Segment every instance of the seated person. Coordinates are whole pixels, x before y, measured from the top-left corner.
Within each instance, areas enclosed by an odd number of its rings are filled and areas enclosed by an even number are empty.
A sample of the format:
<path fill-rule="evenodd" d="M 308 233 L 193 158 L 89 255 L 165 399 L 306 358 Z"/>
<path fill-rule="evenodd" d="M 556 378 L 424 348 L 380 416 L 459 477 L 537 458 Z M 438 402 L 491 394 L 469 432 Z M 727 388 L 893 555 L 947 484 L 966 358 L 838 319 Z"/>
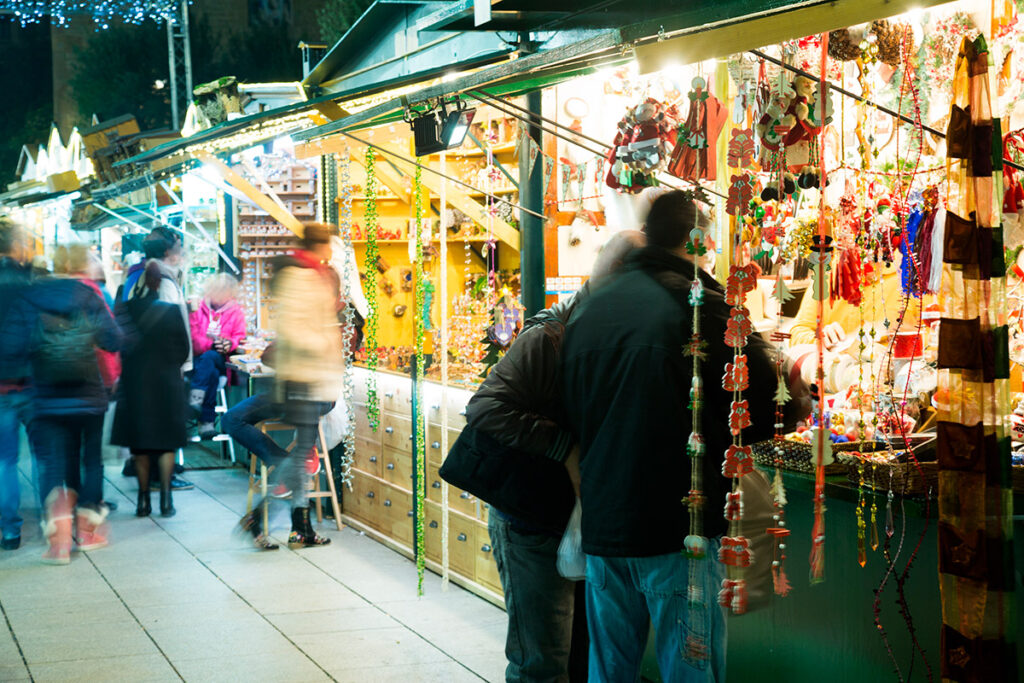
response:
<path fill-rule="evenodd" d="M 238 281 L 229 274 L 221 273 L 212 276 L 207 280 L 204 297 L 190 314 L 190 324 L 194 358 L 194 368 L 191 380 L 190 406 L 199 414 L 199 436 L 204 439 L 211 438 L 218 433 L 214 426 L 216 397 L 219 380 L 226 373 L 225 358 L 233 352 L 246 335 L 245 312 L 237 301 Z"/>

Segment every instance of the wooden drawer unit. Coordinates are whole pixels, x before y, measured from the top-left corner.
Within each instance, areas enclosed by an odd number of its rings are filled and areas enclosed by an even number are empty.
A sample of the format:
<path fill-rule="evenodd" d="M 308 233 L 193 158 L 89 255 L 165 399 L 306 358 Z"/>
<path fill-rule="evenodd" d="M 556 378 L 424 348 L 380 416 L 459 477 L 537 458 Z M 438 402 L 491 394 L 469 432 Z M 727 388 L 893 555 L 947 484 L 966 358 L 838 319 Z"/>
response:
<path fill-rule="evenodd" d="M 410 493 L 382 483 L 380 487 L 380 494 L 381 516 L 379 528 L 393 539 L 411 547 L 414 542 L 412 508 L 412 497 Z"/>
<path fill-rule="evenodd" d="M 379 423 L 376 433 L 372 430 L 369 423 L 367 406 L 356 403 L 354 407 L 355 432 L 356 436 L 379 444 L 382 439 L 383 429 Z"/>
<path fill-rule="evenodd" d="M 411 419 L 383 411 L 381 415 L 380 432 L 384 446 L 401 450 L 411 451 L 413 428 Z"/>
<path fill-rule="evenodd" d="M 344 491 L 343 498 L 343 505 L 345 513 L 373 527 L 377 528 L 379 501 L 379 481 L 357 471 L 353 472 L 352 489 Z"/>
<path fill-rule="evenodd" d="M 356 370 L 353 373 L 353 400 L 356 404 L 360 404 L 364 406 L 368 405 L 368 388 L 367 384 L 369 373 Z"/>
<path fill-rule="evenodd" d="M 439 466 L 447 454 L 443 451 L 442 434 L 445 428 L 437 424 L 428 424 L 427 429 L 427 447 L 428 461 Z M 460 430 L 449 428 L 447 429 L 448 439 L 448 449 L 451 449 L 460 434 Z"/>
<path fill-rule="evenodd" d="M 476 522 L 451 511 L 449 517 L 449 564 L 452 570 L 461 574 L 466 577 L 471 579 L 475 576 L 476 558 Z"/>
<path fill-rule="evenodd" d="M 381 462 L 382 467 L 381 476 L 385 481 L 406 491 L 412 491 L 412 478 L 413 472 L 412 457 L 410 452 L 384 447 Z"/>
<path fill-rule="evenodd" d="M 407 415 L 411 414 L 411 390 L 410 381 L 406 379 L 381 376 L 378 388 L 378 396 L 380 397 L 382 410 L 390 411 Z"/>
<path fill-rule="evenodd" d="M 476 553 L 475 576 L 477 582 L 498 592 L 502 591 L 500 579 L 494 556 L 489 533 L 485 523 L 479 523 L 476 528 L 476 540 L 475 545 Z"/>
<path fill-rule="evenodd" d="M 353 466 L 363 472 L 377 477 L 381 477 L 381 446 L 379 442 L 368 441 L 357 435 L 355 442 L 354 459 Z"/>

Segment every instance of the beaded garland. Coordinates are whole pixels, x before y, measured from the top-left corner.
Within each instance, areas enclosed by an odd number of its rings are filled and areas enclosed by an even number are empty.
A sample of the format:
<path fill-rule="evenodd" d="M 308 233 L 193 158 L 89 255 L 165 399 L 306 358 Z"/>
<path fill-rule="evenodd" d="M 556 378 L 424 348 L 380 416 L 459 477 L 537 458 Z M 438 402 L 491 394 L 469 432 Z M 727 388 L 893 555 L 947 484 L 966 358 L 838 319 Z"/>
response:
<path fill-rule="evenodd" d="M 380 419 L 380 405 L 377 387 L 376 373 L 379 361 L 378 336 L 379 315 L 377 262 L 379 258 L 379 249 L 377 241 L 378 222 L 377 203 L 377 184 L 375 172 L 375 151 L 367 145 L 365 156 L 366 185 L 365 189 L 364 220 L 366 227 L 366 244 L 364 266 L 367 279 L 367 295 L 368 314 L 365 326 L 365 339 L 366 361 L 369 371 L 367 375 L 367 411 L 369 426 L 374 433 L 378 430 Z"/>
<path fill-rule="evenodd" d="M 346 253 L 344 260 L 344 272 L 340 273 L 345 304 L 342 325 L 342 349 L 351 349 L 351 341 L 355 333 L 354 310 L 351 287 L 352 275 L 349 271 L 354 264 L 347 255 L 353 253 L 352 240 L 352 204 L 351 159 L 347 146 L 338 160 L 339 214 L 339 225 L 342 239 Z M 353 403 L 354 389 L 352 374 L 353 355 L 346 352 L 343 380 L 343 393 L 348 427 L 345 431 L 343 440 L 344 450 L 341 460 L 341 466 L 339 476 L 340 482 L 351 489 L 352 475 L 351 468 L 354 461 L 355 444 L 354 429 L 355 419 Z"/>
<path fill-rule="evenodd" d="M 414 250 L 414 338 L 415 372 L 414 389 L 416 397 L 415 451 L 416 489 L 414 493 L 416 516 L 415 534 L 418 595 L 422 595 L 425 565 L 425 554 L 424 521 L 426 491 L 425 482 L 426 438 L 423 381 L 425 371 L 424 354 L 424 328 L 423 311 L 425 299 L 425 277 L 423 260 L 422 221 L 423 210 L 422 201 L 422 168 L 418 162 L 415 171 L 413 188 L 415 221 Z"/>

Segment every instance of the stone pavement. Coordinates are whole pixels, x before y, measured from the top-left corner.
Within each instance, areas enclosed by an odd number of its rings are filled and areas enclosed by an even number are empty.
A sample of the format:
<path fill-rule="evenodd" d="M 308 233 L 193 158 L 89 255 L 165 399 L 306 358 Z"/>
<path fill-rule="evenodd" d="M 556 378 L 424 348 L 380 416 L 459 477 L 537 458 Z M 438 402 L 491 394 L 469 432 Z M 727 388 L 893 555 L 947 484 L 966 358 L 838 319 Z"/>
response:
<path fill-rule="evenodd" d="M 43 550 L 38 508 L 28 488 L 29 463 L 23 454 L 23 513 L 26 519 L 21 550 L 0 554 L 0 681 L 361 681 L 503 681 L 505 612 L 453 584 L 444 592 L 438 576 L 427 572 L 423 597 L 417 597 L 415 564 L 349 528 L 340 532 L 326 523 L 317 530 L 333 538 L 330 547 L 260 553 L 232 531 L 245 507 L 247 473 L 240 469 L 186 472 L 197 489 L 176 494 L 177 517 L 134 518 L 135 480 L 121 477 L 119 466 L 107 466 L 106 497 L 121 506 L 112 516 L 112 545 L 97 551 L 73 554 L 70 566 L 47 566 L 38 561 Z M 279 542 L 286 538 L 289 523 L 284 503 L 271 523 Z"/>

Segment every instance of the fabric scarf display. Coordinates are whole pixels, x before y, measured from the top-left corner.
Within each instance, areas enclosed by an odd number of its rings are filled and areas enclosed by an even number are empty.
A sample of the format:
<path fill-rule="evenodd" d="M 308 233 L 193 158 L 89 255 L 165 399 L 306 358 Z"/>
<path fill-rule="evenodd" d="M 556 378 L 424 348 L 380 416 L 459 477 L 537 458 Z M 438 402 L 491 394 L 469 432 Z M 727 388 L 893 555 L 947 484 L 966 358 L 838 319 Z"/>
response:
<path fill-rule="evenodd" d="M 948 392 L 948 405 L 940 407 L 938 417 L 938 523 L 939 575 L 943 620 L 941 636 L 941 676 L 946 681 L 1019 681 L 1014 646 L 1009 637 L 1013 630 L 1014 584 L 1012 537 L 1012 495 L 1010 487 L 1010 437 L 1004 417 L 1009 414 L 1009 370 L 1001 209 L 1002 162 L 999 119 L 993 119 L 989 98 L 988 51 L 984 36 L 973 40 L 962 39 L 954 76 L 952 106 L 947 142 L 949 157 L 962 160 L 958 197 L 950 198 L 943 237 L 942 313 L 938 348 L 939 392 Z"/>

